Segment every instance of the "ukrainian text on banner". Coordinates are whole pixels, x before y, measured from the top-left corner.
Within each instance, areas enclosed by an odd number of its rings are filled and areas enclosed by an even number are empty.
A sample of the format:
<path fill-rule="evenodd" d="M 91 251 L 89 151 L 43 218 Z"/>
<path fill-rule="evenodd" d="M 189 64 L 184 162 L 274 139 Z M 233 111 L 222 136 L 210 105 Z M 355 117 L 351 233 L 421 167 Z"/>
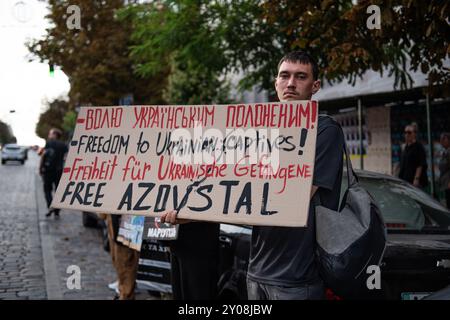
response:
<path fill-rule="evenodd" d="M 52 207 L 98 212 L 154 216 L 160 216 L 166 211 L 176 209 L 182 218 L 240 224 L 286 226 L 306 226 L 314 163 L 318 113 L 318 106 L 316 101 L 290 101 L 288 102 L 228 105 L 172 106 L 92 107 L 81 107 L 62 177 L 53 201 Z"/>

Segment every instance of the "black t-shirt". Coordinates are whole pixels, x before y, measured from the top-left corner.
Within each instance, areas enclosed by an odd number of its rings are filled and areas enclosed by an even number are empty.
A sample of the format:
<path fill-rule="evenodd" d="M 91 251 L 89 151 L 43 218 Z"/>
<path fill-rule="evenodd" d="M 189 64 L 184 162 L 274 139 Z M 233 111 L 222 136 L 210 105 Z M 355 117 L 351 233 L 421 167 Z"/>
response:
<path fill-rule="evenodd" d="M 310 200 L 310 205 L 307 227 L 279 227 L 257 226 L 253 227 L 248 274 L 249 278 L 265 284 L 283 286 L 296 286 L 314 282 L 319 279 L 319 275 L 315 260 L 315 245 L 316 247 L 314 208 Z M 314 197 L 319 196 L 321 205 L 334 210 L 338 209 L 343 168 L 343 155 L 344 139 L 342 131 L 338 124 L 329 116 L 319 116 L 316 146 L 315 164 L 314 168 L 313 185 L 319 187 Z"/>
<path fill-rule="evenodd" d="M 45 146 L 44 163 L 44 168 L 45 173 L 49 173 L 62 171 L 64 163 L 64 155 L 68 152 L 68 148 L 66 144 L 58 140 L 48 140 Z"/>
<path fill-rule="evenodd" d="M 422 166 L 422 170 L 421 175 L 419 181 L 420 186 L 423 187 L 427 186 L 428 180 L 426 173 L 427 169 L 426 155 L 424 147 L 418 142 L 416 142 L 406 146 L 402 153 L 400 167 L 399 177 L 404 180 L 410 183 L 414 183 L 415 172 L 418 167 Z"/>

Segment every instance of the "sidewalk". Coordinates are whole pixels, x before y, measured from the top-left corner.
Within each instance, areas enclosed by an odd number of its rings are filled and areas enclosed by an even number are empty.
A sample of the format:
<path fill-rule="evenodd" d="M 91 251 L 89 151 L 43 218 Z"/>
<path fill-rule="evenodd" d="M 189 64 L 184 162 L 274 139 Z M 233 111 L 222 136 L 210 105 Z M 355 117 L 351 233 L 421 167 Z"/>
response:
<path fill-rule="evenodd" d="M 62 299 L 66 300 L 77 299 L 94 299 L 111 300 L 116 293 L 107 286 L 116 280 L 116 276 L 109 253 L 103 249 L 102 244 L 101 232 L 99 229 L 87 228 L 82 225 L 82 213 L 77 211 L 61 210 L 59 220 L 53 217 L 45 217 L 47 210 L 41 185 L 36 185 L 39 221 L 47 291 L 48 299 Z M 81 271 L 81 289 L 68 289 L 67 280 L 72 273 L 67 273 L 67 268 L 72 265 L 77 265 Z M 159 299 L 141 290 L 137 292 L 136 300 Z M 36 179 L 37 183 L 41 180 Z"/>

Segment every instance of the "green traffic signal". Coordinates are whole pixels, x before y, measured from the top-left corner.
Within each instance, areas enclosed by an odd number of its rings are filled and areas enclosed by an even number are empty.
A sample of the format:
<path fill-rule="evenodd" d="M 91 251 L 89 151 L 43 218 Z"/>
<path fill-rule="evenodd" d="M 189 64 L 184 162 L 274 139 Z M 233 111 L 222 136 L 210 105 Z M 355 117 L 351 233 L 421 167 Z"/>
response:
<path fill-rule="evenodd" d="M 53 64 L 49 64 L 49 72 L 51 77 L 54 77 L 54 66 Z"/>

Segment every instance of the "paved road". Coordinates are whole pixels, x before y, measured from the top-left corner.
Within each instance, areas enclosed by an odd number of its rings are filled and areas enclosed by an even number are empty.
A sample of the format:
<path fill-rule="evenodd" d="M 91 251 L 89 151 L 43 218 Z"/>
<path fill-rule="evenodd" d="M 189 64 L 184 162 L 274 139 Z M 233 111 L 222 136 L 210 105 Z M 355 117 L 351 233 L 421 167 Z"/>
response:
<path fill-rule="evenodd" d="M 109 254 L 103 250 L 100 230 L 82 227 L 81 213 L 73 211 L 62 211 L 59 219 L 44 217 L 47 211 L 42 189 L 42 182 L 37 172 L 38 156 L 30 150 L 28 160 L 24 166 L 12 163 L 0 166 L 0 299 L 109 299 L 113 298 L 113 292 L 106 285 L 116 279 Z M 81 273 L 81 289 L 69 289 L 67 285 L 68 278 L 72 273 L 67 273 L 67 268 L 72 265 L 79 266 Z M 138 299 L 151 299 L 150 295 L 142 294 L 138 295 Z"/>
<path fill-rule="evenodd" d="M 24 166 L 13 164 L 4 165 L 0 166 L 0 281 L 0 299 L 47 299 L 46 287 L 41 244 L 40 238 L 36 197 L 36 160 L 27 162 Z"/>

